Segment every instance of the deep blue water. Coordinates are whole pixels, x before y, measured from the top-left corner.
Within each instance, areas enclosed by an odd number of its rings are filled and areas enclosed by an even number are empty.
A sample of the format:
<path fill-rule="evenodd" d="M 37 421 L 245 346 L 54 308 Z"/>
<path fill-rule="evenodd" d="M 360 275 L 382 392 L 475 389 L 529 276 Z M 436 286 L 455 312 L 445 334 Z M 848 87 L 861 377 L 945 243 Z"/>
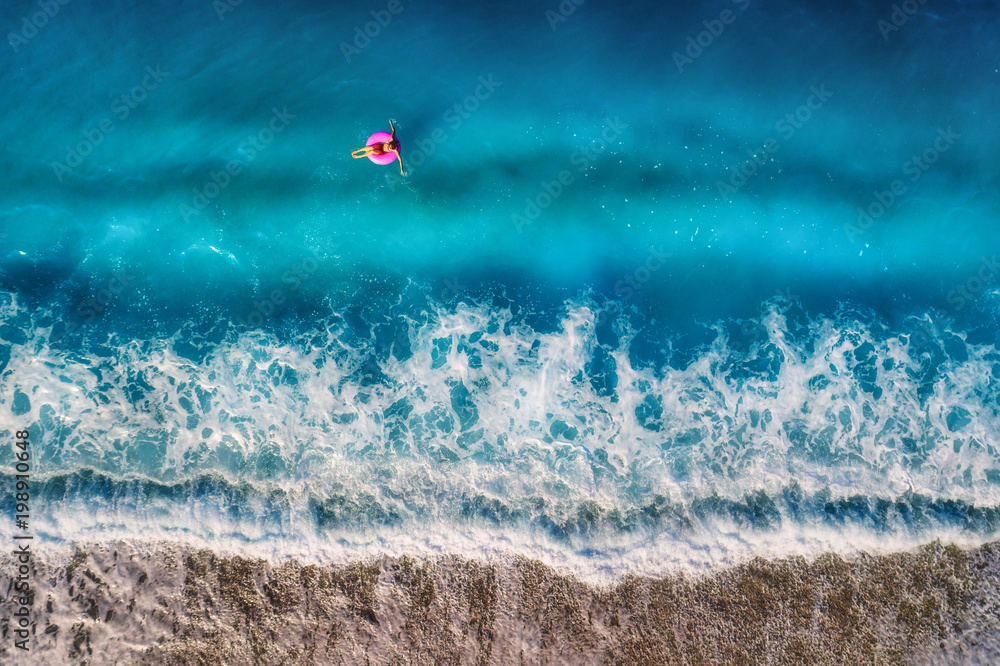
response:
<path fill-rule="evenodd" d="M 658 3 L 364 3 L 342 8 L 316 2 L 42 2 L 4 3 L 0 178 L 0 429 L 29 429 L 35 442 L 36 528 L 51 540 L 182 537 L 306 547 L 523 548 L 619 569 L 836 547 L 887 547 L 939 538 L 976 541 L 996 536 L 1000 503 L 1000 354 L 997 350 L 1000 155 L 998 3 L 927 1 L 909 15 L 879 3 L 705 2 L 667 9 Z M 406 172 L 349 157 L 392 118 L 399 133 Z M 11 444 L 1 445 L 0 467 L 13 474 Z"/>

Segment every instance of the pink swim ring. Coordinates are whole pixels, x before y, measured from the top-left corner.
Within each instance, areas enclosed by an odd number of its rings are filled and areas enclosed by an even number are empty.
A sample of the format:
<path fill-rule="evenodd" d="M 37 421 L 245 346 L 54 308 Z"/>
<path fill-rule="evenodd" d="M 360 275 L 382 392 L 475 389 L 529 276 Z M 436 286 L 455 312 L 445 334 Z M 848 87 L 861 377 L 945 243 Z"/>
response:
<path fill-rule="evenodd" d="M 367 156 L 372 162 L 381 165 L 386 165 L 391 163 L 397 159 L 396 152 L 391 151 L 383 154 L 371 154 Z M 387 132 L 381 131 L 373 134 L 369 137 L 366 143 L 366 147 L 383 144 L 392 140 L 392 135 Z"/>
<path fill-rule="evenodd" d="M 373 162 L 380 165 L 388 165 L 399 158 L 400 173 L 405 176 L 401 157 L 399 153 L 400 146 L 398 141 L 395 137 L 395 128 L 390 118 L 391 133 L 382 131 L 372 134 L 368 139 L 365 147 L 352 152 L 352 156 L 356 159 L 367 157 Z M 387 144 L 392 146 L 392 150 L 385 150 Z"/>

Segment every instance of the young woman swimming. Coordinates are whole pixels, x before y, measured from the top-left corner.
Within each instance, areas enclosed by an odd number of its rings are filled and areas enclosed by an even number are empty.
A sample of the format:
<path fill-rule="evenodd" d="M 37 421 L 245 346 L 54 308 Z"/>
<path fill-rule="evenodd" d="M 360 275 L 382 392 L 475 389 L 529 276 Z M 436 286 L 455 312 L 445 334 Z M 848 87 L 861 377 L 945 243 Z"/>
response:
<path fill-rule="evenodd" d="M 383 132 L 378 132 L 369 137 L 367 146 L 352 152 L 352 156 L 356 159 L 367 157 L 375 163 L 385 165 L 399 159 L 401 175 L 405 175 L 399 150 L 400 146 L 393 123 L 390 118 L 391 134 Z"/>

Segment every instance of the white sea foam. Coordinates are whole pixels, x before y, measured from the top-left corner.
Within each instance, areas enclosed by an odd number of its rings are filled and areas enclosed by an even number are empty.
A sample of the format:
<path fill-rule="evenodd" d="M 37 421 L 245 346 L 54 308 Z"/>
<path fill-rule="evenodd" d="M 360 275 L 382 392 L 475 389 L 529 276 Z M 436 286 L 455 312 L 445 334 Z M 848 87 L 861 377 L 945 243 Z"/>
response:
<path fill-rule="evenodd" d="M 257 331 L 221 343 L 198 364 L 176 352 L 181 333 L 167 340 L 108 340 L 107 350 L 59 351 L 49 328 L 32 327 L 25 345 L 14 345 L 0 392 L 1 409 L 10 410 L 19 391 L 30 400 L 30 411 L 13 419 L 16 427 L 30 426 L 36 446 L 35 482 L 47 481 L 52 492 L 36 508 L 35 527 L 52 542 L 113 538 L 191 540 L 258 552 L 337 555 L 340 560 L 377 552 L 522 553 L 585 573 L 653 572 L 675 567 L 710 568 L 758 556 L 897 549 L 941 538 L 972 546 L 992 536 L 995 523 L 974 531 L 941 517 L 910 525 L 893 513 L 879 526 L 869 517 L 851 518 L 849 506 L 831 520 L 820 508 L 855 496 L 891 502 L 914 496 L 992 509 L 1000 505 L 1000 457 L 994 443 L 999 428 L 994 349 L 966 344 L 967 359 L 945 359 L 928 381 L 926 351 L 901 335 L 879 336 L 847 316 L 810 321 L 807 340 L 796 339 L 781 309 L 771 305 L 761 323 L 768 334 L 745 355 L 732 351 L 723 334 L 684 367 L 641 368 L 630 359 L 634 332 L 620 327 L 620 343 L 608 351 L 618 378 L 613 392 L 594 385 L 590 365 L 597 347 L 594 309 L 585 302 L 568 302 L 557 330 L 542 332 L 486 306 L 438 307 L 424 323 L 408 320 L 409 355 L 399 349 L 376 358 L 372 343 L 347 334 L 335 313 L 318 330 L 284 342 Z M 791 487 L 811 509 L 795 518 L 783 496 Z M 7 322 L 25 319 L 13 303 L 2 314 Z M 765 367 L 757 362 L 779 354 L 784 359 Z"/>

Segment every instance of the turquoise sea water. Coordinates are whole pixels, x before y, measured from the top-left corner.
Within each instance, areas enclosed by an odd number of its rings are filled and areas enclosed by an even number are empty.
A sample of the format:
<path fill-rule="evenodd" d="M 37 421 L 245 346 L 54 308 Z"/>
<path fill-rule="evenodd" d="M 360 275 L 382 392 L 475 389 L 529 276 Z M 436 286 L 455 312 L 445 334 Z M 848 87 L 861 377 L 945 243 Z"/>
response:
<path fill-rule="evenodd" d="M 1000 531 L 1000 355 L 997 351 L 1000 67 L 996 3 L 928 2 L 895 16 L 893 5 L 705 2 L 682 8 L 591 1 L 575 4 L 370 3 L 342 8 L 322 3 L 70 2 L 38 20 L 38 3 L 4 3 L 0 187 L 0 473 L 12 480 L 12 432 L 27 427 L 35 446 L 33 528 L 43 541 L 182 539 L 277 552 L 518 551 L 587 570 L 656 571 L 674 563 L 702 567 L 751 557 L 852 548 L 891 549 L 934 540 L 980 543 Z M 392 118 L 399 133 L 406 172 L 349 157 Z"/>

